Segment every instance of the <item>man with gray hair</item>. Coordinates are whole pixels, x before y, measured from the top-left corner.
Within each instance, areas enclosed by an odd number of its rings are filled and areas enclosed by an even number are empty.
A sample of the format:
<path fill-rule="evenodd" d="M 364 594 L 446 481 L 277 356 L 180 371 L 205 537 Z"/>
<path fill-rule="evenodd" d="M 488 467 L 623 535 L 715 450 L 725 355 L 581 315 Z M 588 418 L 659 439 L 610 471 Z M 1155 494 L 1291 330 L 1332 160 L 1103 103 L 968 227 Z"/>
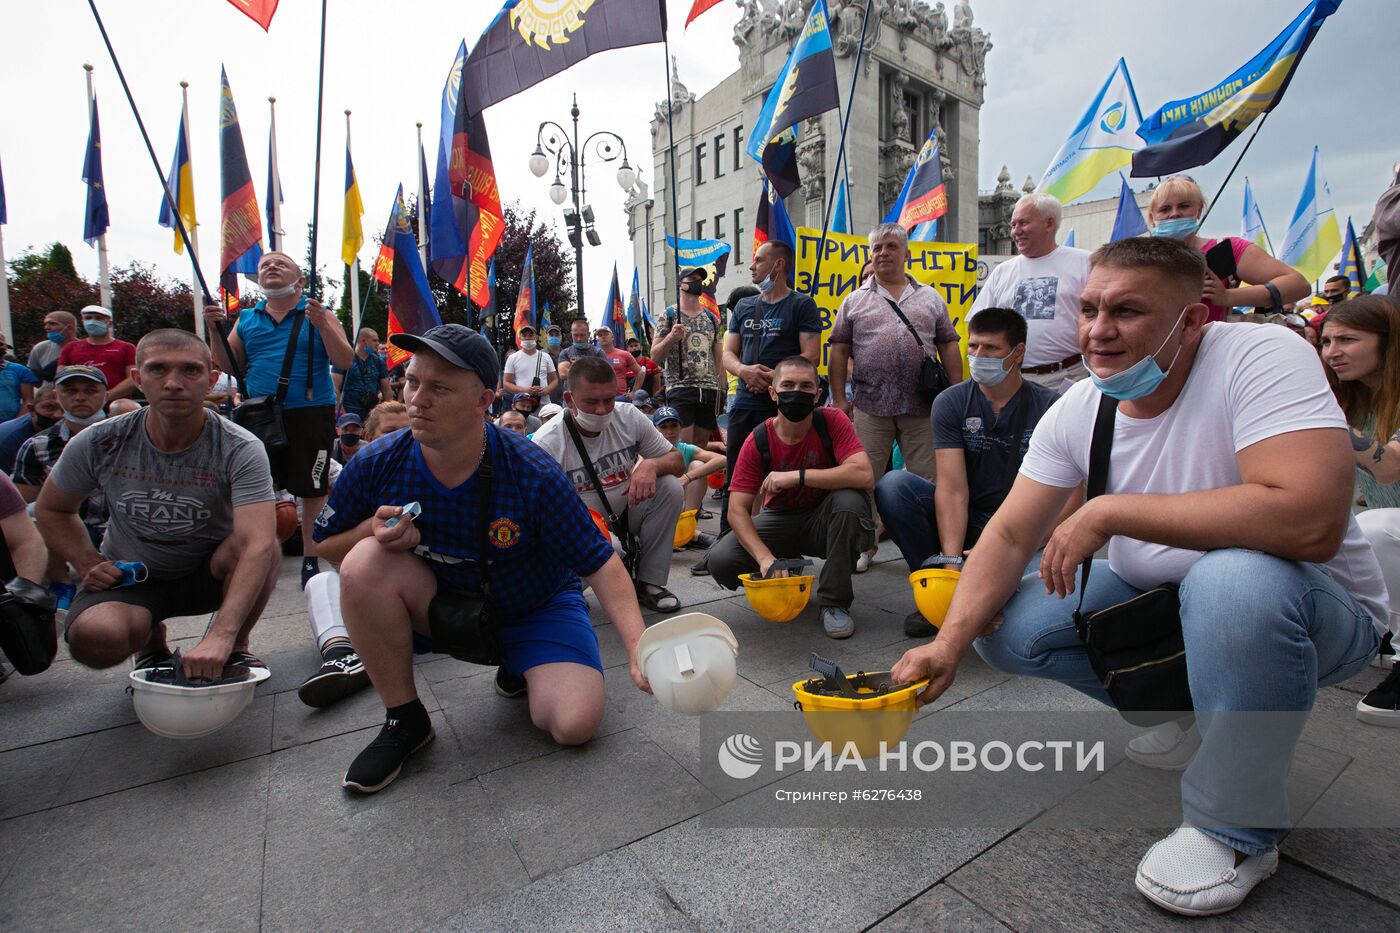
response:
<path fill-rule="evenodd" d="M 918 283 L 906 270 L 910 254 L 906 231 L 897 223 L 882 223 L 869 233 L 871 278 L 845 298 L 836 316 L 830 339 L 829 372 L 835 406 L 851 418 L 877 478 L 883 474 L 891 456 L 892 443 L 898 441 L 908 469 L 931 482 L 934 474 L 934 454 L 930 415 L 931 399 L 920 396 L 917 386 L 923 359 L 936 353 L 954 383 L 962 381 L 962 362 L 956 333 L 946 304 L 934 288 Z M 853 404 L 844 398 L 848 364 L 855 361 Z"/>
<path fill-rule="evenodd" d="M 969 320 L 986 307 L 1014 308 L 1027 321 L 1028 335 L 1022 374 L 1027 379 L 1063 394 L 1073 383 L 1088 377 L 1079 349 L 1077 331 L 1081 293 L 1090 271 L 1089 252 L 1057 244 L 1056 237 L 1061 217 L 1061 202 L 1047 194 L 1027 194 L 1020 199 L 1012 212 L 1011 231 L 1018 255 L 993 269 L 967 316 Z"/>

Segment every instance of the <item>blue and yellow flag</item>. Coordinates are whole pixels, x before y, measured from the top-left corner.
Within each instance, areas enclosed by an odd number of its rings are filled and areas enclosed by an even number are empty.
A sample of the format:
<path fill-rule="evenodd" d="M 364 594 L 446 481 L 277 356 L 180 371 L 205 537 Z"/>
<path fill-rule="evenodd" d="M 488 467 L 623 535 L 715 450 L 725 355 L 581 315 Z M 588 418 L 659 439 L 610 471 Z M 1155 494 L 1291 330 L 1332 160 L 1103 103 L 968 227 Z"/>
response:
<path fill-rule="evenodd" d="M 364 213 L 364 207 L 359 190 L 347 138 L 342 246 L 342 259 L 347 266 L 355 264 L 358 253 L 364 242 L 364 235 L 361 219 Z"/>
<path fill-rule="evenodd" d="M 665 240 L 667 246 L 676 251 L 679 267 L 702 267 L 707 270 L 708 276 L 700 297 L 700 306 L 719 318 L 719 308 L 716 294 L 718 282 L 725 274 L 732 247 L 726 241 L 710 239 L 706 240 L 682 238 L 667 236 Z M 795 233 L 790 245 L 795 245 Z"/>
<path fill-rule="evenodd" d="M 1361 293 L 1368 279 L 1364 261 L 1356 236 L 1351 217 L 1347 221 L 1345 237 L 1337 274 L 1346 276 L 1350 283 L 1350 292 Z"/>
<path fill-rule="evenodd" d="M 1312 283 L 1321 278 L 1341 247 L 1341 237 L 1337 220 L 1331 202 L 1331 195 L 1321 169 L 1318 150 L 1315 146 L 1307 179 L 1278 258 L 1295 269 Z"/>
<path fill-rule="evenodd" d="M 177 207 L 179 216 L 187 233 L 193 237 L 196 224 L 195 202 L 188 132 L 185 117 L 182 112 L 174 158 L 167 178 L 171 195 Z M 163 197 L 157 223 L 174 231 L 174 249 L 177 254 L 184 254 L 184 242 L 178 231 L 167 199 Z"/>
<path fill-rule="evenodd" d="M 1326 17 L 1337 10 L 1342 0 L 1314 0 L 1267 46 L 1242 67 L 1210 89 L 1192 97 L 1168 102 L 1144 120 L 1137 133 L 1148 144 L 1132 157 L 1132 176 L 1167 176 L 1209 162 L 1233 142 L 1256 119 L 1273 109 L 1280 101 L 1302 57 Z"/>
<path fill-rule="evenodd" d="M 488 107 L 518 93 L 596 54 L 608 50 L 662 41 L 665 35 L 666 17 L 664 0 L 507 0 L 471 50 L 461 77 L 468 114 L 477 115 Z"/>
<path fill-rule="evenodd" d="M 1120 171 L 1119 173 L 1121 185 L 1114 224 L 1110 237 L 1110 242 L 1142 235 L 1149 231 L 1141 209 L 1132 190 Z"/>
<path fill-rule="evenodd" d="M 886 223 L 897 223 L 905 228 L 912 242 L 931 242 L 937 240 L 937 220 L 946 214 L 948 207 L 947 193 L 942 175 L 940 155 L 936 128 L 931 132 L 909 172 L 899 195 L 885 218 Z"/>
<path fill-rule="evenodd" d="M 848 181 L 844 180 L 838 185 L 829 228 L 831 233 L 851 234 L 852 230 L 848 204 L 847 193 Z"/>
<path fill-rule="evenodd" d="M 839 96 L 829 25 L 829 16 L 825 0 L 816 0 L 783 68 L 779 73 L 750 134 L 747 150 L 750 156 L 761 163 L 767 176 L 782 197 L 790 196 L 800 185 L 795 155 L 796 143 L 795 127 L 801 120 L 821 114 L 838 106 Z"/>
<path fill-rule="evenodd" d="M 1261 212 L 1254 198 L 1249 180 L 1246 175 L 1245 182 L 1243 212 L 1241 234 L 1242 238 L 1273 256 L 1273 248 L 1265 227 Z"/>
<path fill-rule="evenodd" d="M 83 180 L 87 185 L 87 196 L 83 237 L 89 246 L 96 246 L 98 240 L 109 227 L 109 213 L 103 177 L 99 120 L 95 95 L 90 110 L 90 129 L 83 172 Z"/>
<path fill-rule="evenodd" d="M 1113 71 L 1051 162 L 1036 191 L 1053 196 L 1065 204 L 1087 193 L 1109 174 L 1131 165 L 1133 155 L 1143 144 L 1138 132 L 1141 121 L 1141 114 L 1125 60 L 1120 58 Z"/>

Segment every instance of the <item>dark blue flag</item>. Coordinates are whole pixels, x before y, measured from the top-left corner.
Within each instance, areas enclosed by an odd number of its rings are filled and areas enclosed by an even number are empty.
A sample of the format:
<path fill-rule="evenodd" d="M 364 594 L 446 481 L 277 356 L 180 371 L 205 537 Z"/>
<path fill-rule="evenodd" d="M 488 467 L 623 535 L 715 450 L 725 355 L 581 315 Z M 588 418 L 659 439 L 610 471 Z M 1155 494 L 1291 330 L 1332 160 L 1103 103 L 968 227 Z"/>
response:
<path fill-rule="evenodd" d="M 666 25 L 664 0 L 508 0 L 480 37 L 468 57 L 462 79 L 468 111 L 473 115 L 550 77 L 601 51 L 663 41 Z"/>
<path fill-rule="evenodd" d="M 109 213 L 103 180 L 100 133 L 97 104 L 94 96 L 90 110 L 90 129 L 83 171 L 83 180 L 88 186 L 83 237 L 89 246 L 95 246 L 99 238 L 107 231 L 109 224 Z"/>
<path fill-rule="evenodd" d="M 420 260 L 416 239 L 405 222 L 398 225 L 395 230 L 392 284 L 390 290 L 387 333 L 389 337 L 397 333 L 408 333 L 420 336 L 433 327 L 441 323 L 435 300 Z M 393 369 L 410 354 L 390 345 L 387 363 Z"/>

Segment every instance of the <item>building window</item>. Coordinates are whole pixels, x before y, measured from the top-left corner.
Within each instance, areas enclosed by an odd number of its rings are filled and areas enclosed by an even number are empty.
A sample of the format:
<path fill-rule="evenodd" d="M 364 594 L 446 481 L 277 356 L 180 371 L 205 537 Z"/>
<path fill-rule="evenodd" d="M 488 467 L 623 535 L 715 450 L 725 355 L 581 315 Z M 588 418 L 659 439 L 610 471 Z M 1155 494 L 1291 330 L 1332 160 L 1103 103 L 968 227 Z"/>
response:
<path fill-rule="evenodd" d="M 705 220 L 697 220 L 695 226 L 695 239 L 705 239 Z"/>
<path fill-rule="evenodd" d="M 695 146 L 694 153 L 694 184 L 699 185 L 704 183 L 704 168 L 705 144 L 701 143 Z"/>
<path fill-rule="evenodd" d="M 734 210 L 733 254 L 735 263 L 742 262 L 742 250 L 744 230 L 742 224 L 742 217 L 743 209 L 739 208 Z"/>
<path fill-rule="evenodd" d="M 741 170 L 742 136 L 742 126 L 736 126 L 733 130 L 733 170 L 737 172 Z"/>
<path fill-rule="evenodd" d="M 713 238 L 722 241 L 725 237 L 724 225 L 726 217 L 723 213 L 714 217 L 714 229 Z"/>
<path fill-rule="evenodd" d="M 718 178 L 724 174 L 723 165 L 723 151 L 725 144 L 725 135 L 722 133 L 714 137 L 713 142 L 714 177 Z"/>

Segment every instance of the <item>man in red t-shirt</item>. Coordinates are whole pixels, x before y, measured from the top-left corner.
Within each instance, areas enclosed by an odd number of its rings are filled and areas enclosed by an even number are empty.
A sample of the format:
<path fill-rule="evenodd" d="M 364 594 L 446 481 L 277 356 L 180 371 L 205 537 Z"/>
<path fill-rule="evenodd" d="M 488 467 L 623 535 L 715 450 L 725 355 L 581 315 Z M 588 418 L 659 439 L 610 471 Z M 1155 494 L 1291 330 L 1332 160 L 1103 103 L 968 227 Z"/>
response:
<path fill-rule="evenodd" d="M 661 368 L 654 360 L 649 357 L 642 355 L 642 346 L 639 338 L 633 337 L 627 339 L 627 351 L 643 369 L 644 375 L 639 381 L 634 380 L 630 387 L 633 390 L 644 390 L 650 395 L 657 395 L 661 389 Z"/>
<path fill-rule="evenodd" d="M 600 349 L 612 367 L 617 380 L 617 396 L 630 395 L 629 383 L 634 378 L 644 376 L 645 370 L 629 353 L 615 345 L 613 333 L 608 327 L 600 327 L 595 332 L 595 337 Z"/>
<path fill-rule="evenodd" d="M 812 556 L 825 558 L 816 587 L 824 630 L 832 638 L 848 638 L 855 630 L 849 611 L 853 598 L 851 578 L 859 553 L 874 545 L 874 526 L 868 494 L 875 484 L 871 464 L 848 418 L 835 408 L 814 409 L 819 390 L 817 368 L 803 356 L 785 358 L 774 370 L 769 392 L 777 405 L 779 417 L 771 418 L 745 440 L 730 479 L 729 522 L 733 533 L 722 538 L 708 551 L 708 564 L 713 578 L 728 589 L 737 589 L 741 573 L 767 573 L 775 559 Z M 756 495 L 763 495 L 763 511 L 751 517 L 751 506 Z M 761 449 L 764 438 L 768 449 L 767 464 Z"/>
<path fill-rule="evenodd" d="M 129 372 L 135 365 L 135 345 L 113 338 L 112 312 L 96 304 L 83 307 L 81 314 L 83 326 L 87 336 L 64 344 L 59 357 L 59 366 L 90 365 L 102 371 L 110 387 L 107 393 L 108 401 L 131 396 L 136 388 Z"/>

